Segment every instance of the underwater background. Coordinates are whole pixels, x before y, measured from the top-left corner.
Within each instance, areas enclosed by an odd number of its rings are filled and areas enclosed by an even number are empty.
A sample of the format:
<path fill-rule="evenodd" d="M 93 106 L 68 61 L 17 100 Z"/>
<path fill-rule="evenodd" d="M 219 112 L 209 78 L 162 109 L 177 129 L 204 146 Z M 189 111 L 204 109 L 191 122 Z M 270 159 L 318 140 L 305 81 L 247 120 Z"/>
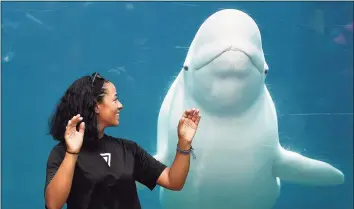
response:
<path fill-rule="evenodd" d="M 280 142 L 284 147 L 316 159 L 326 161 L 341 170 L 345 176 L 345 184 L 333 187 L 310 187 L 282 182 L 281 194 L 274 209 L 353 209 L 353 2 L 32 2 L 1 2 L 1 191 L 1 209 L 33 209 L 44 208 L 44 190 L 46 162 L 50 151 L 56 143 L 48 134 L 48 119 L 59 99 L 71 82 L 84 75 L 97 71 L 115 84 L 124 108 L 121 114 L 121 123 L 119 127 L 107 129 L 106 133 L 134 140 L 152 154 L 156 153 L 156 127 L 159 108 L 171 82 L 180 71 L 190 43 L 202 22 L 213 13 L 224 8 L 240 9 L 253 17 L 261 30 L 263 47 L 270 70 L 266 81 L 276 106 L 279 117 Z M 138 191 L 143 209 L 159 209 L 158 187 L 152 192 L 148 190 Z"/>

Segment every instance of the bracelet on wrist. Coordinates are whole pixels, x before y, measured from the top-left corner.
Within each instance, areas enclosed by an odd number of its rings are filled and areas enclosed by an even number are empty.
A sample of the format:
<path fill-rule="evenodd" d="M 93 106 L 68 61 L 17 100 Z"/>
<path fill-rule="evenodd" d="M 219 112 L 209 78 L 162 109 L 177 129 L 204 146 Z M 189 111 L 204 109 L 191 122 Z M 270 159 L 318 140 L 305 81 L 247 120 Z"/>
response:
<path fill-rule="evenodd" d="M 71 152 L 67 150 L 65 151 L 70 154 L 77 155 L 80 153 L 78 152 Z"/>
<path fill-rule="evenodd" d="M 178 152 L 182 154 L 189 155 L 187 154 L 192 154 L 193 159 L 195 160 L 196 158 L 193 147 L 191 146 L 192 147 L 188 150 L 183 150 L 178 147 L 178 144 L 177 147 L 177 152 Z"/>

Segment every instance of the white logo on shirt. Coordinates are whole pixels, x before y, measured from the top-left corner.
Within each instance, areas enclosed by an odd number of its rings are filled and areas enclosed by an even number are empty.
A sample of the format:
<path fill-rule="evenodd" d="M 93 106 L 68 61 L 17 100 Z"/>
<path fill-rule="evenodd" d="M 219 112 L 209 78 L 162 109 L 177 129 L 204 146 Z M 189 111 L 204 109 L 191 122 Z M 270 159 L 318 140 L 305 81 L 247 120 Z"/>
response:
<path fill-rule="evenodd" d="M 99 154 L 101 155 L 108 165 L 110 168 L 111 162 L 111 153 L 103 153 Z"/>

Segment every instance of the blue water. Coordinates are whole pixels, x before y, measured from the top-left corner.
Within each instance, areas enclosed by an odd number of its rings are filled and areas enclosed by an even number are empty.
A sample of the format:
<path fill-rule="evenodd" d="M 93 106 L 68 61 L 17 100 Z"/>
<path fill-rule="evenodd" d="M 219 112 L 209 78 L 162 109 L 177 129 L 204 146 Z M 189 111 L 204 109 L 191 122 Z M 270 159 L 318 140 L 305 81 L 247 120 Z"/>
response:
<path fill-rule="evenodd" d="M 189 45 L 202 21 L 214 12 L 222 8 L 236 8 L 245 11 L 255 19 L 261 30 L 266 58 L 270 68 L 267 82 L 279 113 L 280 140 L 283 146 L 311 157 L 331 163 L 344 172 L 346 179 L 345 184 L 334 187 L 309 187 L 282 183 L 281 195 L 274 209 L 353 209 L 353 32 L 345 26 L 353 22 L 353 2 L 235 2 L 231 3 L 195 2 L 145 2 L 109 2 L 104 3 L 88 2 L 71 3 L 67 2 L 16 3 L 2 2 L 1 58 L 2 118 L 1 131 L 2 209 L 38 209 L 44 206 L 43 190 L 45 178 L 45 168 L 48 155 L 55 142 L 47 134 L 47 124 L 48 118 L 56 103 L 71 82 L 81 76 L 97 71 L 115 83 L 124 106 L 119 127 L 108 129 L 109 134 L 128 138 L 137 142 L 152 154 L 156 151 L 156 127 L 157 115 L 163 98 L 170 84 L 181 68 Z M 144 209 L 159 209 L 158 188 L 151 192 L 147 190 L 138 193 Z"/>

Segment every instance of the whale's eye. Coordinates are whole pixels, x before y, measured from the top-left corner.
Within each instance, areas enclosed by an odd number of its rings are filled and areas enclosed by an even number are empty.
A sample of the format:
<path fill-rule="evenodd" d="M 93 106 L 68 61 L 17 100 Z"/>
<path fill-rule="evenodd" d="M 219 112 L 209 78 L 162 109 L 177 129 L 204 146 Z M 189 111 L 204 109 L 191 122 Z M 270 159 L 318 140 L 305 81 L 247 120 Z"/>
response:
<path fill-rule="evenodd" d="M 188 71 L 188 66 L 184 66 L 183 69 L 186 71 Z"/>
<path fill-rule="evenodd" d="M 269 74 L 268 73 L 268 70 L 267 69 L 264 71 L 265 75 Z"/>

